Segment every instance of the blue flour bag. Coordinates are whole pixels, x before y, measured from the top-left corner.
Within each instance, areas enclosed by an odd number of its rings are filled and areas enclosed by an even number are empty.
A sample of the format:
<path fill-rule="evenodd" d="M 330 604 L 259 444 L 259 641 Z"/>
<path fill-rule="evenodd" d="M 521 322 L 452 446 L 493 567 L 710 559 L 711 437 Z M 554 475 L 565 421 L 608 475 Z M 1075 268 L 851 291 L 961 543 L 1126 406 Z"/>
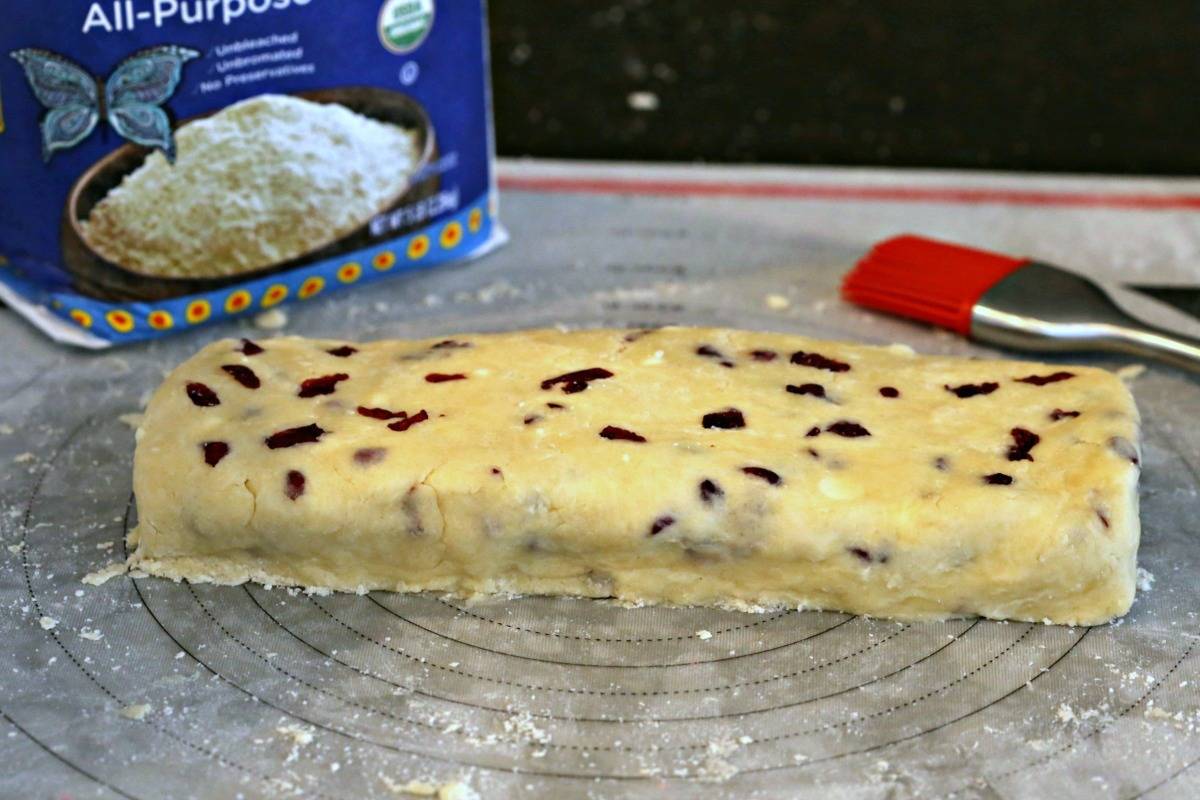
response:
<path fill-rule="evenodd" d="M 0 298 L 56 340 L 93 347 L 136 341 L 294 301 L 307 301 L 339 288 L 481 255 L 504 240 L 496 213 L 484 5 L 478 0 L 60 0 L 52 6 L 19 0 L 0 0 L 5 25 L 0 26 Z"/>

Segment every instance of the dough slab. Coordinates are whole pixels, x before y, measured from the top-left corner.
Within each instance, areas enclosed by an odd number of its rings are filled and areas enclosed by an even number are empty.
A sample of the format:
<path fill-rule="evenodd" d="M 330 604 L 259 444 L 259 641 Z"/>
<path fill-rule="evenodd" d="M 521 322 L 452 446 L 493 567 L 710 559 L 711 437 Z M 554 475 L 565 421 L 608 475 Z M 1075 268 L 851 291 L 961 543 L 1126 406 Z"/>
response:
<path fill-rule="evenodd" d="M 134 474 L 140 525 L 131 533 L 132 565 L 159 576 L 230 584 L 251 581 L 333 589 L 568 594 L 650 603 L 822 608 L 908 620 L 970 616 L 1093 625 L 1123 615 L 1133 602 L 1138 537 L 1138 416 L 1132 397 L 1118 377 L 1097 368 L 917 356 L 904 347 L 876 348 L 776 334 L 720 329 L 670 328 L 652 331 L 531 331 L 364 344 L 291 338 L 216 341 L 171 372 L 150 402 L 138 438 Z"/>

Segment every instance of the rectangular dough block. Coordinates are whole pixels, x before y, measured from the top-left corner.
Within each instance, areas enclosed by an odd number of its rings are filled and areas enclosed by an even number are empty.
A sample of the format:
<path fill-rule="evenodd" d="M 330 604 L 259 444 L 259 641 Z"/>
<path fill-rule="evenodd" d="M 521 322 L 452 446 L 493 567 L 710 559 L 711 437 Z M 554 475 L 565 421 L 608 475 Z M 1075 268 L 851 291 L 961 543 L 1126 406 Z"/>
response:
<path fill-rule="evenodd" d="M 131 535 L 133 565 L 156 575 L 222 583 L 253 581 L 335 589 L 566 594 L 654 603 L 821 608 L 909 620 L 972 616 L 1077 624 L 1101 623 L 1126 613 L 1133 601 L 1138 538 L 1138 416 L 1131 394 L 1117 377 L 1099 368 L 918 356 L 903 346 L 878 348 L 745 330 L 669 328 L 655 331 L 533 331 L 359 344 L 291 338 L 214 342 L 177 368 L 155 393 L 139 433 L 133 474 L 140 522 Z"/>

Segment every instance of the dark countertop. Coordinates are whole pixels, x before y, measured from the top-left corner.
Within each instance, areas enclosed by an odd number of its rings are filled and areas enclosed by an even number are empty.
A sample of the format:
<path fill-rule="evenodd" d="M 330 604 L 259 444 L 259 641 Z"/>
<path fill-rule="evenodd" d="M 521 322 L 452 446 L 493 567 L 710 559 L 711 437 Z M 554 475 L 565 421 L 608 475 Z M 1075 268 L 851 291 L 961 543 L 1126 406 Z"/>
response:
<path fill-rule="evenodd" d="M 1200 4 L 1176 1 L 1151 3 L 924 0 L 920 2 L 757 0 L 735 4 L 705 0 L 627 0 L 620 2 L 497 0 L 490 7 L 498 148 L 502 154 L 601 159 L 746 161 L 1129 173 L 1200 174 Z"/>

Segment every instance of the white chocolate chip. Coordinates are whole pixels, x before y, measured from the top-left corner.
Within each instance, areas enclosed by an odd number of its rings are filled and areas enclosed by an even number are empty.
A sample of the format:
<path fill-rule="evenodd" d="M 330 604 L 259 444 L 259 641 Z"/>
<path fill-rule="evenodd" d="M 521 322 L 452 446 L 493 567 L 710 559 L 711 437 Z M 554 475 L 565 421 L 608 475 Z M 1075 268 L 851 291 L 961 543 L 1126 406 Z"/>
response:
<path fill-rule="evenodd" d="M 861 497 L 864 492 L 860 485 L 850 480 L 836 476 L 825 476 L 819 483 L 819 489 L 823 495 L 835 500 L 853 500 Z"/>
<path fill-rule="evenodd" d="M 288 323 L 288 316 L 286 312 L 281 309 L 270 309 L 255 316 L 254 321 L 255 327 L 264 330 L 278 330 L 284 328 Z"/>

